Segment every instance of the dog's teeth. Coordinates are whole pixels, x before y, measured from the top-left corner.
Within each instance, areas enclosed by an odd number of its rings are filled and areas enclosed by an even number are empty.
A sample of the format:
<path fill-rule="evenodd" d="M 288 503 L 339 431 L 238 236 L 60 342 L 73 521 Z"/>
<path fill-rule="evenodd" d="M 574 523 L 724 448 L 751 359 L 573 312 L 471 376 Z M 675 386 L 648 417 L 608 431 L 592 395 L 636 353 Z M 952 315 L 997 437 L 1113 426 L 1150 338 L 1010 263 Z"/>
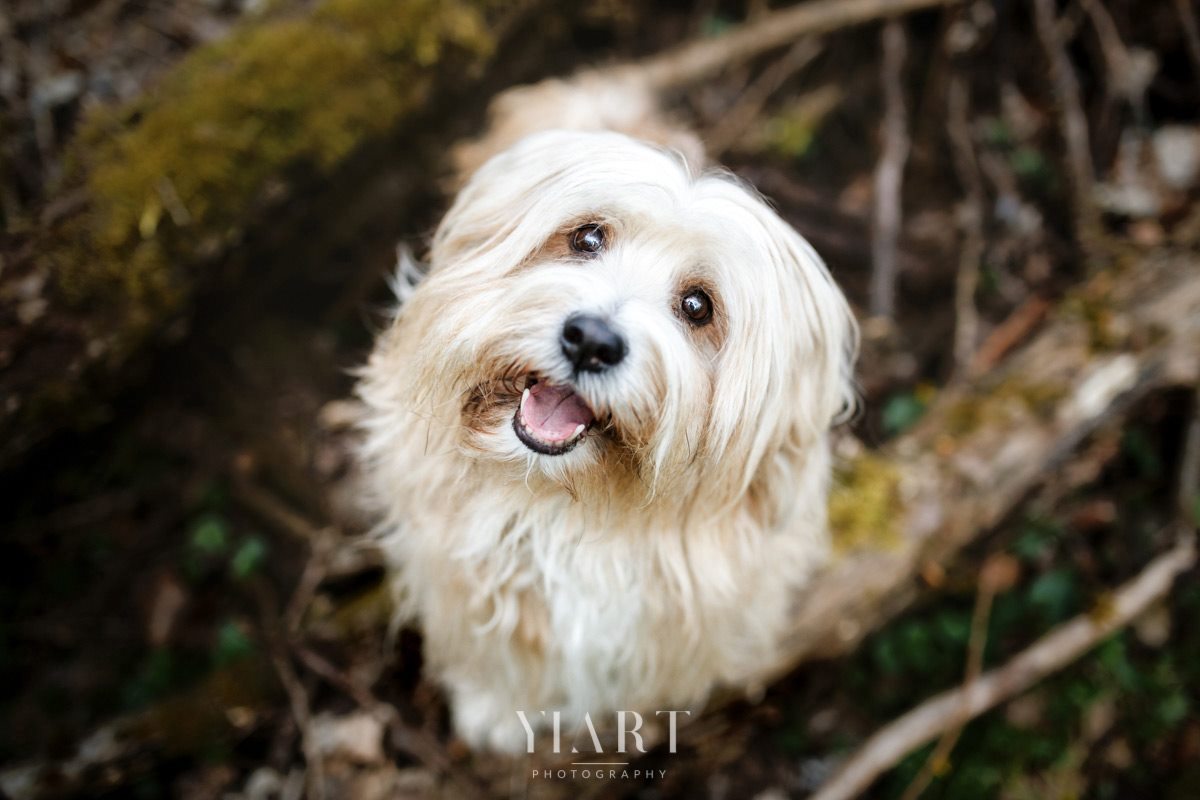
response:
<path fill-rule="evenodd" d="M 523 411 L 523 408 L 530 395 L 530 391 L 529 388 L 524 388 L 520 404 L 520 407 Z"/>
<path fill-rule="evenodd" d="M 586 427 L 584 424 L 579 424 L 573 433 L 569 438 L 569 440 L 575 439 L 582 435 Z"/>

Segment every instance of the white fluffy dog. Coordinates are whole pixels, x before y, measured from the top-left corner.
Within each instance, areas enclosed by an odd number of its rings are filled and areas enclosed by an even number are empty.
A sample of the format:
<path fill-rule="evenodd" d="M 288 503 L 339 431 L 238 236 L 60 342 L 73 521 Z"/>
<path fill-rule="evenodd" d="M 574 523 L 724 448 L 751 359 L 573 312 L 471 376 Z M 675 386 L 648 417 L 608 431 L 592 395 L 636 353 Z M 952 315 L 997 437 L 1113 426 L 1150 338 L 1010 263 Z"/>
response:
<path fill-rule="evenodd" d="M 756 194 L 726 173 L 696 171 L 676 153 L 617 132 L 585 130 L 567 118 L 502 150 L 471 176 L 433 237 L 429 274 L 405 301 L 369 360 L 359 390 L 366 407 L 363 466 L 404 613 L 423 630 L 428 669 L 448 690 L 456 732 L 472 746 L 523 752 L 527 740 L 519 709 L 535 724 L 559 710 L 564 726 L 618 710 L 700 709 L 714 687 L 743 687 L 775 659 L 794 591 L 825 557 L 830 426 L 849 404 L 856 325 L 842 295 L 813 249 Z"/>

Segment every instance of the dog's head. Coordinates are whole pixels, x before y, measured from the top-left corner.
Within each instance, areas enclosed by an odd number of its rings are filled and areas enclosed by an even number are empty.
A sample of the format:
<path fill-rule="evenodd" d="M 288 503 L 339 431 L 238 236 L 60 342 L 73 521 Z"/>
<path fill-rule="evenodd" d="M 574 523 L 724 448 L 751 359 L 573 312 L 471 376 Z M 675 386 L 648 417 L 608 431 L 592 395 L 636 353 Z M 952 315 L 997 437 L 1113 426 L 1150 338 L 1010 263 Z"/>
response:
<path fill-rule="evenodd" d="M 405 379 L 428 418 L 456 425 L 455 446 L 475 461 L 490 462 L 514 481 L 547 480 L 579 493 L 586 485 L 603 494 L 636 484 L 650 497 L 679 490 L 719 502 L 733 501 L 771 470 L 789 474 L 852 399 L 850 372 L 857 331 L 845 300 L 812 248 L 753 192 L 725 173 L 694 174 L 678 157 L 619 134 L 555 132 L 532 136 L 486 163 L 464 187 L 433 238 L 430 274 L 403 307 L 393 339 L 413 360 Z"/>

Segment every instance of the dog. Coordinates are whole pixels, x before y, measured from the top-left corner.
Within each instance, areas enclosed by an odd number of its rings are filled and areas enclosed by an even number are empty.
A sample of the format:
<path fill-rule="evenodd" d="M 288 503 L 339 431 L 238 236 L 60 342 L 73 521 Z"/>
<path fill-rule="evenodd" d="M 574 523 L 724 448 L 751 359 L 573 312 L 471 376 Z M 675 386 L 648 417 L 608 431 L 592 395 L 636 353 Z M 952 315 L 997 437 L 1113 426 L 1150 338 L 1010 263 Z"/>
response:
<path fill-rule="evenodd" d="M 699 709 L 718 688 L 746 689 L 777 658 L 795 592 L 828 556 L 826 502 L 831 478 L 830 429 L 853 404 L 852 369 L 858 333 L 850 307 L 817 253 L 755 191 L 727 172 L 697 165 L 693 134 L 660 117 L 642 89 L 591 77 L 529 86 L 504 98 L 493 117 L 492 134 L 461 153 L 469 174 L 431 240 L 427 275 L 413 288 L 402 285 L 400 310 L 378 340 L 360 379 L 363 487 L 389 564 L 402 620 L 415 622 L 423 632 L 426 668 L 447 691 L 454 730 L 472 748 L 524 753 L 527 721 L 545 723 L 556 710 L 564 726 L 617 710 Z"/>

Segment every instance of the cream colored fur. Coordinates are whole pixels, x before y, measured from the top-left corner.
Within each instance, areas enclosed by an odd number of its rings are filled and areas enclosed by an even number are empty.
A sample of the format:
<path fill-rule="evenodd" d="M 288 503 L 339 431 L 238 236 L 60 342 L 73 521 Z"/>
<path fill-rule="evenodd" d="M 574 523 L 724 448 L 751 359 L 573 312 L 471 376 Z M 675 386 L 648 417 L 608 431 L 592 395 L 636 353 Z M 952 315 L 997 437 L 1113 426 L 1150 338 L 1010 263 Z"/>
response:
<path fill-rule="evenodd" d="M 717 686 L 739 687 L 775 657 L 794 591 L 827 556 L 826 498 L 830 475 L 828 429 L 850 401 L 855 325 L 845 300 L 811 247 L 753 192 L 726 173 L 693 170 L 680 156 L 619 133 L 583 129 L 604 127 L 602 113 L 575 120 L 568 108 L 587 106 L 577 96 L 558 120 L 539 111 L 536 126 L 561 127 L 518 139 L 472 174 L 433 237 L 428 276 L 410 293 L 370 358 L 358 391 L 366 407 L 362 468 L 404 618 L 420 625 L 429 671 L 448 691 L 456 731 L 472 746 L 523 752 L 526 739 L 516 712 L 563 711 L 563 726 L 618 710 L 699 710 Z M 563 456 L 540 455 L 525 447 L 513 432 L 512 419 L 528 374 L 572 386 L 607 423 Z M 628 357 L 609 372 L 572 375 L 557 338 L 566 315 L 583 311 L 607 316 L 628 341 Z M 680 290 L 696 280 L 711 288 L 718 320 L 705 329 L 694 329 L 676 313 Z M 603 222 L 611 233 L 607 250 L 588 261 L 564 256 L 562 238 L 583 222 Z"/>

